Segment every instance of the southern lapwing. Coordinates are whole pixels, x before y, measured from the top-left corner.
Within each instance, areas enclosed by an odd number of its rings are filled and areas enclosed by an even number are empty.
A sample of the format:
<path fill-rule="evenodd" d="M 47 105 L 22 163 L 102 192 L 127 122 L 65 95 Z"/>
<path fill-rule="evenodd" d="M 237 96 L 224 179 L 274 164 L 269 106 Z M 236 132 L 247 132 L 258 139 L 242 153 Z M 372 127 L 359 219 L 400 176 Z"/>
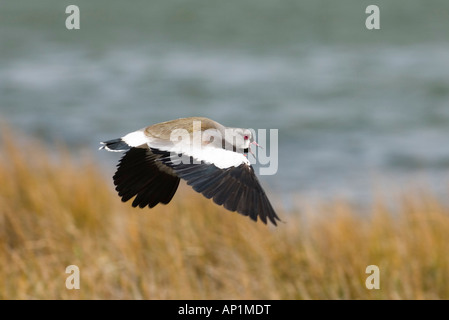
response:
<path fill-rule="evenodd" d="M 195 190 L 231 211 L 235 211 L 256 221 L 258 217 L 266 224 L 268 220 L 276 226 L 276 220 L 280 220 L 263 190 L 247 157 L 247 153 L 251 151 L 251 145 L 259 146 L 254 140 L 251 130 L 226 127 L 210 119 L 201 117 L 189 117 L 155 124 L 128 134 L 121 138 L 105 141 L 100 148 L 115 152 L 126 152 L 119 162 L 117 170 L 113 178 L 116 190 L 124 203 L 135 196 L 131 206 L 143 208 L 147 206 L 151 209 L 159 203 L 168 204 L 174 195 L 182 178 Z"/>

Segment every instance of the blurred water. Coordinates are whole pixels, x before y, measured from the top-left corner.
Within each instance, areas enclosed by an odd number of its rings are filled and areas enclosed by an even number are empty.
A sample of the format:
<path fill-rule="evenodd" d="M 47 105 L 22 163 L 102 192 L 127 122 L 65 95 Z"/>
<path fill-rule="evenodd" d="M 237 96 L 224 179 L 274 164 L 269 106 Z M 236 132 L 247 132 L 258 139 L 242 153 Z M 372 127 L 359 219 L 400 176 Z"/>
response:
<path fill-rule="evenodd" d="M 428 183 L 434 191 L 446 196 L 449 173 L 449 41 L 449 2 L 441 0 L 422 1 L 414 0 L 379 1 L 305 1 L 233 0 L 218 2 L 204 0 L 188 1 L 88 1 L 5 1 L 0 3 L 0 116 L 19 129 L 50 141 L 62 140 L 76 149 L 89 148 L 111 171 L 116 157 L 95 152 L 99 141 L 120 136 L 147 125 L 179 117 L 198 115 L 209 117 L 229 126 L 279 129 L 279 172 L 274 176 L 260 177 L 266 187 L 288 200 L 292 194 L 304 198 L 328 199 L 341 196 L 364 202 L 376 186 L 386 193 L 418 181 Z M 365 27 L 365 9 L 370 3 L 379 5 L 381 12 L 381 31 L 368 31 Z M 81 30 L 69 31 L 65 28 L 65 6 L 77 3 L 81 12 Z"/>

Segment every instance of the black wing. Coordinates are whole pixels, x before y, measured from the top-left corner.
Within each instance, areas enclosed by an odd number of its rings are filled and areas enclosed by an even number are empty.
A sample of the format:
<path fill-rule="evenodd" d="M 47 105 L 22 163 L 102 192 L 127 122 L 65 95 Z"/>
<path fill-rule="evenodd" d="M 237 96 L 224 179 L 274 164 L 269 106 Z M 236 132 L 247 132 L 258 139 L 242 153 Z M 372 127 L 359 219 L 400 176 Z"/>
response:
<path fill-rule="evenodd" d="M 174 174 L 173 170 L 164 166 L 158 159 L 160 155 L 154 154 L 149 148 L 131 148 L 122 158 L 117 166 L 118 168 L 113 178 L 116 189 L 123 202 L 125 202 L 136 196 L 131 206 L 143 208 L 146 206 L 152 208 L 159 203 L 168 204 L 174 195 L 178 187 L 180 179 Z"/>
<path fill-rule="evenodd" d="M 266 224 L 268 219 L 275 225 L 277 225 L 276 220 L 280 221 L 258 180 L 251 165 L 243 163 L 237 167 L 231 167 L 223 169 L 219 168 L 212 164 L 204 163 L 206 162 L 196 163 L 190 160 L 190 163 L 173 163 L 168 153 L 158 150 L 152 149 L 153 152 L 161 155 L 160 161 L 174 170 L 178 176 L 183 179 L 196 191 L 203 194 L 207 198 L 212 198 L 215 203 L 222 206 L 231 211 L 235 211 L 249 217 L 256 222 L 258 217 Z"/>

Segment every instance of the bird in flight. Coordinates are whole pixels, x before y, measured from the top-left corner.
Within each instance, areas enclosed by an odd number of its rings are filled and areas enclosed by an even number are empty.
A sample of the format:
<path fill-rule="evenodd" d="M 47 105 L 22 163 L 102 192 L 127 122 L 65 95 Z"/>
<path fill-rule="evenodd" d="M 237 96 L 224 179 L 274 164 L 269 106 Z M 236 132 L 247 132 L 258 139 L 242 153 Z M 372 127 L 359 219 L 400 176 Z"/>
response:
<path fill-rule="evenodd" d="M 259 146 L 254 140 L 251 130 L 247 129 L 226 127 L 210 119 L 202 117 L 189 117 L 158 123 L 130 133 L 120 138 L 101 142 L 101 149 L 114 152 L 126 152 L 118 164 L 113 179 L 117 191 L 123 203 L 134 197 L 132 207 L 153 207 L 160 203 L 167 204 L 171 201 L 182 178 L 196 191 L 227 209 L 249 217 L 256 222 L 258 218 L 265 224 L 269 221 L 276 226 L 276 220 L 280 221 L 258 180 L 246 154 L 251 151 L 251 145 Z"/>

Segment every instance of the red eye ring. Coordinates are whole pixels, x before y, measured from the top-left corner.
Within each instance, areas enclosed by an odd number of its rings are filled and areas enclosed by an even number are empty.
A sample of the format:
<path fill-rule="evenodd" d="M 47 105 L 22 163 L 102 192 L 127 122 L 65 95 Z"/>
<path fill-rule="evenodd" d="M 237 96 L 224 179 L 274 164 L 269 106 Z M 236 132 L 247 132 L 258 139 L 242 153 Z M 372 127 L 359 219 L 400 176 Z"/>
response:
<path fill-rule="evenodd" d="M 244 140 L 248 140 L 249 139 L 248 135 L 245 135 L 244 138 Z"/>

